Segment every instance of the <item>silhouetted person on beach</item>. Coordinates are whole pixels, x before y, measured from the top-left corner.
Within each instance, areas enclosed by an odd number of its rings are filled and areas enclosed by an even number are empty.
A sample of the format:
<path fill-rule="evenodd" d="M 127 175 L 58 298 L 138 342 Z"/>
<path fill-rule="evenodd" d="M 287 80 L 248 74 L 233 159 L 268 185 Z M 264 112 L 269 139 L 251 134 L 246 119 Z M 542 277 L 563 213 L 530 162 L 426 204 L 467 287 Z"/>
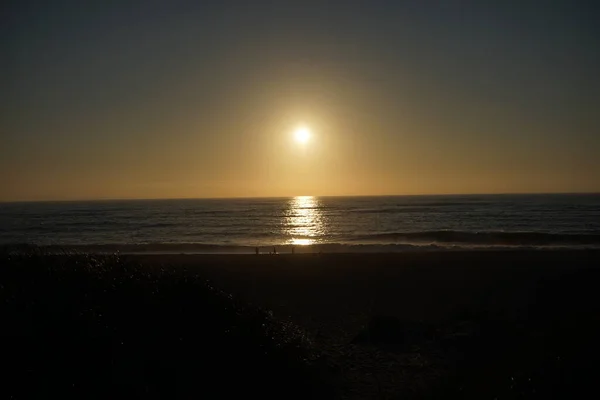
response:
<path fill-rule="evenodd" d="M 295 248 L 293 245 L 291 248 L 291 253 L 294 254 L 295 252 Z"/>
<path fill-rule="evenodd" d="M 273 248 L 273 254 L 277 254 L 275 246 Z"/>
<path fill-rule="evenodd" d="M 257 246 L 255 249 L 255 254 L 258 255 L 259 253 L 259 249 Z"/>

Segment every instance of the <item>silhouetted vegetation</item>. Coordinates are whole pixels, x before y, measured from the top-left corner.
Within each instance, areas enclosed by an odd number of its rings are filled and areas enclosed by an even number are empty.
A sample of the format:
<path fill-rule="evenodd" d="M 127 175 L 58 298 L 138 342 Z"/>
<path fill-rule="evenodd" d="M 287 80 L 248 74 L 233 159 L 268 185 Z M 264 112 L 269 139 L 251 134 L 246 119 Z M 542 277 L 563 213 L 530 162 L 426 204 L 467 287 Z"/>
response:
<path fill-rule="evenodd" d="M 277 321 L 269 312 L 243 304 L 189 271 L 164 267 L 149 269 L 116 255 L 49 254 L 34 248 L 0 252 L 0 269 L 1 317 L 4 372 L 2 398 L 15 398 L 108 398 L 112 396 L 141 398 L 227 398 L 237 395 L 257 395 L 270 398 L 314 398 L 317 394 L 327 397 L 328 391 L 310 366 L 312 354 L 310 343 L 306 335 L 292 323 Z"/>

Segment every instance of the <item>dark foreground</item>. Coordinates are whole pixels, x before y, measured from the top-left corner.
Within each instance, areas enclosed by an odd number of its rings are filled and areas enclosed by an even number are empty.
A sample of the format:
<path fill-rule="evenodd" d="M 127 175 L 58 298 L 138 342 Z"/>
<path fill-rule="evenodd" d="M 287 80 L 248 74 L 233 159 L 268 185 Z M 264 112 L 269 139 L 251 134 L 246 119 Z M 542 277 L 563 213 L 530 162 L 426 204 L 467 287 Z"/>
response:
<path fill-rule="evenodd" d="M 57 256 L 31 253 L 24 255 L 1 256 L 0 274 L 3 377 L 0 398 L 165 398 L 233 398 L 245 393 L 255 393 L 267 398 L 330 398 L 330 390 L 310 368 L 312 353 L 305 334 L 292 324 L 277 321 L 267 312 L 244 304 L 213 287 L 202 278 L 182 268 L 146 268 L 135 261 L 117 257 L 79 255 Z"/>
<path fill-rule="evenodd" d="M 2 340 L 5 383 L 1 391 L 16 398 L 62 395 L 81 398 L 123 395 L 138 398 L 217 398 L 255 394 L 270 398 L 556 398 L 595 397 L 600 349 L 600 268 L 600 253 L 588 251 L 518 251 L 388 254 L 206 255 L 105 257 L 79 256 L 1 256 L 0 280 Z"/>

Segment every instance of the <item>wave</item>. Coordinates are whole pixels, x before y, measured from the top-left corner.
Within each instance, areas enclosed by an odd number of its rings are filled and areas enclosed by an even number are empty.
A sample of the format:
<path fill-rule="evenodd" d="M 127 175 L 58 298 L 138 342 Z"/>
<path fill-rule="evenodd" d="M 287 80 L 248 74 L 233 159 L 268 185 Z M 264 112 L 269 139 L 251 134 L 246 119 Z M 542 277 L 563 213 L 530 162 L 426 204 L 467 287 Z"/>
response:
<path fill-rule="evenodd" d="M 380 207 L 362 208 L 357 208 L 348 210 L 347 213 L 360 214 L 385 214 L 435 211 L 439 212 L 443 211 L 445 213 L 452 211 L 447 208 L 456 208 L 455 212 L 462 212 L 465 207 L 476 208 L 488 207 L 493 204 L 489 202 L 473 201 L 466 201 L 464 202 L 426 202 L 419 204 L 399 204 L 384 208 Z"/>
<path fill-rule="evenodd" d="M 352 237 L 349 241 L 353 242 L 416 243 L 427 243 L 489 245 L 506 245 L 535 246 L 564 245 L 568 246 L 573 245 L 600 245 L 600 234 L 564 233 L 518 232 L 484 231 L 480 232 L 458 231 L 444 231 L 400 232 L 360 235 Z"/>
<path fill-rule="evenodd" d="M 378 208 L 356 209 L 347 211 L 348 213 L 353 214 L 385 214 L 408 213 L 419 212 L 419 213 L 435 211 L 441 211 L 438 207 L 430 206 L 401 206 L 403 207 L 382 208 Z M 446 213 L 450 210 L 442 210 Z M 456 210 L 457 212 L 460 210 Z"/>

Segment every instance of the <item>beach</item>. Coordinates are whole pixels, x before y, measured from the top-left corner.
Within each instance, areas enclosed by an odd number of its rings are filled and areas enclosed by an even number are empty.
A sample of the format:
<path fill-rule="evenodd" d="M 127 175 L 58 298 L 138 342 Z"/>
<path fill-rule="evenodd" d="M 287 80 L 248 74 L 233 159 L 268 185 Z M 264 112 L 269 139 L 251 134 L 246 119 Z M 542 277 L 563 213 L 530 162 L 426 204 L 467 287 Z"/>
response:
<path fill-rule="evenodd" d="M 22 399 L 47 393 L 70 397 L 103 398 L 116 390 L 137 398 L 194 398 L 198 396 L 236 396 L 240 390 L 267 398 L 377 399 L 518 398 L 567 398 L 596 392 L 596 360 L 600 353 L 600 300 L 596 292 L 600 282 L 600 251 L 584 250 L 443 251 L 394 253 L 204 254 L 96 254 L 65 250 L 58 252 L 34 248 L 0 252 L 0 317 L 4 324 L 2 335 L 6 360 L 12 365 L 5 395 Z"/>
<path fill-rule="evenodd" d="M 128 255 L 148 266 L 166 264 L 185 268 L 188 272 L 205 276 L 223 289 L 284 315 L 288 314 L 301 319 L 304 314 L 330 321 L 341 319 L 348 313 L 365 312 L 394 316 L 413 321 L 441 322 L 464 307 L 481 307 L 527 305 L 536 295 L 541 281 L 558 284 L 563 277 L 600 264 L 600 251 L 495 251 L 349 254 L 207 255 Z"/>
<path fill-rule="evenodd" d="M 241 299 L 273 311 L 275 317 L 293 321 L 308 333 L 317 349 L 323 353 L 323 372 L 338 383 L 344 398 L 374 398 L 379 395 L 393 398 L 418 394 L 444 398 L 452 397 L 477 398 L 500 396 L 533 398 L 569 393 L 591 387 L 586 374 L 593 370 L 593 356 L 598 350 L 595 337 L 598 333 L 600 301 L 596 293 L 600 278 L 600 251 L 555 251 L 504 251 L 432 252 L 380 254 L 179 255 L 140 255 L 130 256 L 150 268 L 172 265 L 211 281 L 216 286 Z"/>

